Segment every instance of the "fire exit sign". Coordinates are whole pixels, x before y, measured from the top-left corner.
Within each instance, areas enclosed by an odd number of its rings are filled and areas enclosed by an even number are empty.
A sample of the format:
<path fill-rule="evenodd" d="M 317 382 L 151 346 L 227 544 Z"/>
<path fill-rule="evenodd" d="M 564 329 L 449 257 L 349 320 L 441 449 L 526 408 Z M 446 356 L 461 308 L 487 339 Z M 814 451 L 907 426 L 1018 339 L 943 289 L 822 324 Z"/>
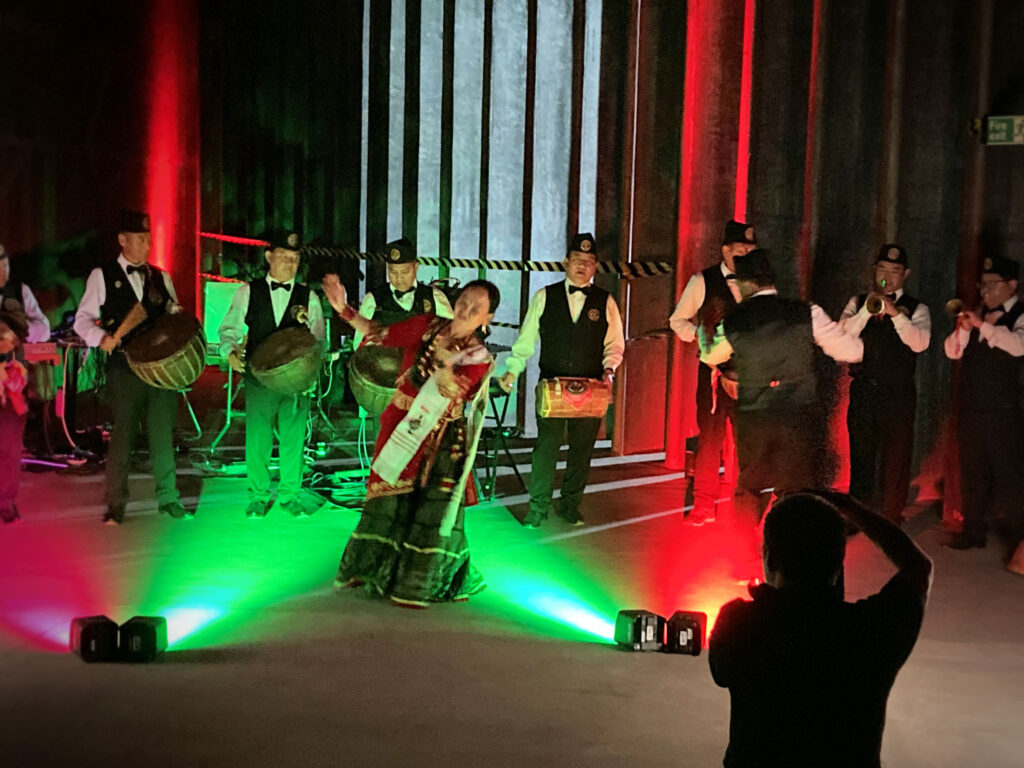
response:
<path fill-rule="evenodd" d="M 985 122 L 985 144 L 992 145 L 1024 144 L 1024 116 L 998 116 L 996 117 L 988 117 Z"/>

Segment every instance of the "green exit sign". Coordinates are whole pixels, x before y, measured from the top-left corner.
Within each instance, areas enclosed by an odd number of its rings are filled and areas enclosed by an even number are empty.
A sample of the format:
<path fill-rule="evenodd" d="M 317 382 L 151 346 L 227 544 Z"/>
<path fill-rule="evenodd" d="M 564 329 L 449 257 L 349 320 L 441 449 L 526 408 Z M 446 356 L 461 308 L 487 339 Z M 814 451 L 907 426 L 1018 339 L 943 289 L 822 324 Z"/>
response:
<path fill-rule="evenodd" d="M 997 117 L 988 117 L 985 123 L 985 144 L 992 145 L 1024 144 L 1024 116 L 999 116 Z"/>

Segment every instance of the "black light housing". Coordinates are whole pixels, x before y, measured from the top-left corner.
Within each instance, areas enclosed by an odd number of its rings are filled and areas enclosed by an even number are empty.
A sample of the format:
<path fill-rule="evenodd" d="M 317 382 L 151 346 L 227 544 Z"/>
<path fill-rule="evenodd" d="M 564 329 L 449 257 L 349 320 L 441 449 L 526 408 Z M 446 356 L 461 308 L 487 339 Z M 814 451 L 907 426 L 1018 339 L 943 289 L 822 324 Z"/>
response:
<path fill-rule="evenodd" d="M 665 651 L 672 653 L 686 654 L 695 656 L 699 655 L 705 644 L 707 621 L 707 615 L 701 612 L 677 611 L 668 620 Z"/>
<path fill-rule="evenodd" d="M 118 625 L 106 615 L 75 617 L 71 622 L 69 641 L 70 650 L 87 662 L 102 662 L 118 660 L 119 655 L 118 634 Z"/>
<path fill-rule="evenodd" d="M 165 617 L 141 616 L 135 616 L 120 626 L 120 649 L 122 659 L 126 661 L 147 663 L 152 661 L 167 648 L 167 623 Z"/>
<path fill-rule="evenodd" d="M 637 651 L 656 651 L 661 649 L 664 643 L 666 622 L 663 616 L 644 610 L 621 610 L 618 614 L 616 619 L 614 637 L 616 643 L 621 647 Z"/>

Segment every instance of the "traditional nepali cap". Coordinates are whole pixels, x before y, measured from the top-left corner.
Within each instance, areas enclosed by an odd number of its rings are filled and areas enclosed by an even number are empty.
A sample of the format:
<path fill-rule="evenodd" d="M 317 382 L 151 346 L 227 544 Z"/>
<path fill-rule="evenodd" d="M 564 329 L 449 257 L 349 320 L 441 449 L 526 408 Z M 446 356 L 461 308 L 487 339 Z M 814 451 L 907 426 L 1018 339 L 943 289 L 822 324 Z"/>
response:
<path fill-rule="evenodd" d="M 281 248 L 288 250 L 297 251 L 301 250 L 303 243 L 301 235 L 289 229 L 281 229 L 271 230 L 265 235 L 264 239 L 268 241 L 270 249 Z"/>
<path fill-rule="evenodd" d="M 739 255 L 734 258 L 734 273 L 737 280 L 753 280 L 761 282 L 774 282 L 774 271 L 771 263 L 770 252 L 766 249 L 758 248 L 745 255 Z"/>
<path fill-rule="evenodd" d="M 754 226 L 733 220 L 731 220 L 725 224 L 722 245 L 728 245 L 734 243 L 756 244 Z"/>
<path fill-rule="evenodd" d="M 894 243 L 886 243 L 880 247 L 875 263 L 887 263 L 898 264 L 906 267 L 908 262 L 906 249 L 901 245 Z"/>
<path fill-rule="evenodd" d="M 120 225 L 119 232 L 126 233 L 150 233 L 150 217 L 146 212 L 122 210 L 120 214 Z"/>
<path fill-rule="evenodd" d="M 386 260 L 388 264 L 403 264 L 414 263 L 418 261 L 415 246 L 409 239 L 403 237 L 389 243 L 385 246 Z"/>
<path fill-rule="evenodd" d="M 990 257 L 984 257 L 982 265 L 982 273 L 991 273 L 999 275 L 1003 280 L 1018 280 L 1019 276 L 1019 263 L 1013 260 L 999 256 L 994 256 Z"/>
<path fill-rule="evenodd" d="M 597 259 L 596 242 L 594 236 L 590 233 L 578 233 L 571 239 L 568 251 L 571 253 L 576 252 L 586 254 L 591 254 Z"/>

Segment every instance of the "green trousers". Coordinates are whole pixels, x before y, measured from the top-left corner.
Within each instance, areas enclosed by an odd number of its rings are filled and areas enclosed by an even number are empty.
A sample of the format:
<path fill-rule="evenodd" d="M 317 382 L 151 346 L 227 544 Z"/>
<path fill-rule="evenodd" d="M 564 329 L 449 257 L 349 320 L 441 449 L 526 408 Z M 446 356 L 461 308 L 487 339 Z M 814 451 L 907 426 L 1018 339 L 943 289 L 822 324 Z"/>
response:
<path fill-rule="evenodd" d="M 269 463 L 272 455 L 275 417 L 279 437 L 280 479 L 278 489 L 278 500 L 289 501 L 295 498 L 300 491 L 303 472 L 303 452 L 305 444 L 307 423 L 310 410 L 310 397 L 306 395 L 283 395 L 265 387 L 251 377 L 246 377 L 246 427 L 245 440 L 249 501 L 267 501 L 270 496 L 270 478 Z"/>

